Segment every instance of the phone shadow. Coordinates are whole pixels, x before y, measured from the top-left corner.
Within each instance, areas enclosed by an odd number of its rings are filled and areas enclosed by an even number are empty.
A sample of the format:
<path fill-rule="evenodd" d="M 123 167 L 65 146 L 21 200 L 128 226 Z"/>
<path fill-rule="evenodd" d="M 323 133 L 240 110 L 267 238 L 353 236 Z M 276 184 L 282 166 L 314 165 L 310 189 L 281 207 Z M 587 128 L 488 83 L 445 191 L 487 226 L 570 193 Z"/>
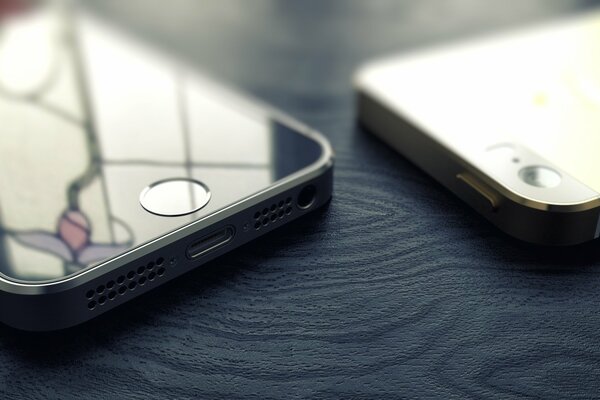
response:
<path fill-rule="evenodd" d="M 569 246 L 546 246 L 528 243 L 518 240 L 498 231 L 498 238 L 489 244 L 490 255 L 496 260 L 531 272 L 539 274 L 574 274 L 590 270 L 596 267 L 600 267 L 600 239 L 577 245 Z M 493 229 L 498 229 L 492 226 Z"/>
<path fill-rule="evenodd" d="M 210 294 L 228 287 L 243 274 L 252 274 L 261 272 L 257 263 L 266 258 L 284 256 L 289 242 L 293 242 L 298 235 L 304 243 L 317 239 L 305 234 L 307 230 L 323 230 L 328 223 L 327 215 L 331 202 L 299 219 L 279 228 L 216 259 L 190 272 L 148 292 L 108 312 L 80 325 L 62 330 L 49 332 L 28 332 L 15 329 L 5 325 L 0 325 L 0 343 L 9 358 L 17 358 L 20 363 L 37 368 L 50 369 L 75 361 L 100 348 L 107 349 L 114 348 L 124 341 L 134 344 L 140 335 L 163 335 L 167 337 L 177 323 L 182 330 L 189 326 L 185 320 L 177 321 L 177 314 L 184 318 L 195 318 L 187 309 L 199 310 L 197 314 L 202 314 L 202 308 L 206 299 L 210 299 Z M 190 302 L 190 298 L 194 299 L 194 305 L 184 304 Z"/>
<path fill-rule="evenodd" d="M 546 246 L 529 243 L 518 240 L 501 231 L 447 189 L 409 160 L 395 151 L 361 124 L 357 122 L 352 137 L 353 151 L 359 153 L 353 156 L 365 159 L 364 164 L 375 164 L 379 170 L 397 179 L 404 189 L 394 189 L 390 187 L 386 190 L 395 190 L 394 196 L 405 196 L 405 202 L 410 204 L 415 210 L 411 217 L 417 218 L 443 214 L 458 216 L 467 227 L 460 233 L 469 236 L 457 246 L 476 248 L 475 254 L 485 263 L 500 265 L 536 274 L 570 274 L 587 273 L 595 267 L 600 267 L 600 239 L 573 246 Z M 454 232 L 432 232 L 432 236 L 456 233 Z M 435 201 L 429 200 L 435 197 Z"/>

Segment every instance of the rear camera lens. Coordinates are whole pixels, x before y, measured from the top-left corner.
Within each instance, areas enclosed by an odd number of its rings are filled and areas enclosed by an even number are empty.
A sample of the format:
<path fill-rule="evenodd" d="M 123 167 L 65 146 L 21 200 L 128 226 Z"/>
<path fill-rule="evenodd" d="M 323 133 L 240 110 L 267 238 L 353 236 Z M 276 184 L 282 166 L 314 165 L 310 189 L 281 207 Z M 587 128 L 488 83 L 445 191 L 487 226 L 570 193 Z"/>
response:
<path fill-rule="evenodd" d="M 527 166 L 529 167 L 522 168 L 519 172 L 519 176 L 521 180 L 530 185 L 541 188 L 552 188 L 558 186 L 562 180 L 561 176 L 558 172 L 551 168 L 543 166 Z"/>

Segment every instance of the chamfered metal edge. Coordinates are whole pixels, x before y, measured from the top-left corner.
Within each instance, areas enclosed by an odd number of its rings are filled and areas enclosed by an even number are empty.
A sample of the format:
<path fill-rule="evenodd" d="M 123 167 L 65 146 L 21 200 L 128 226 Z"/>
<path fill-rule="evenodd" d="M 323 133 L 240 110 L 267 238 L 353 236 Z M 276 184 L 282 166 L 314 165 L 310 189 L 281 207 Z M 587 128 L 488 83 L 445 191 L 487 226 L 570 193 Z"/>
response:
<path fill-rule="evenodd" d="M 510 235 L 523 241 L 540 245 L 556 245 L 563 246 L 579 244 L 597 238 L 600 230 L 599 207 L 592 207 L 588 209 L 568 212 L 541 211 L 513 201 L 492 188 L 476 171 L 471 171 L 467 165 L 428 135 L 423 134 L 421 129 L 410 121 L 402 118 L 398 113 L 391 111 L 382 104 L 362 93 L 358 93 L 357 104 L 361 124 L 373 134 L 388 144 L 430 176 L 472 207 L 501 230 Z M 452 183 L 456 181 L 455 174 L 464 172 L 471 174 L 478 178 L 497 195 L 501 204 L 507 203 L 501 209 L 508 209 L 510 218 L 506 219 L 491 218 L 497 211 L 489 209 L 487 214 L 471 203 Z M 407 144 L 406 136 L 403 144 L 395 140 L 400 136 L 389 136 L 394 132 L 384 127 L 385 125 L 407 130 L 410 143 L 415 143 L 410 152 L 405 152 Z M 556 229 L 563 234 L 551 236 L 544 233 L 546 228 Z M 378 115 L 386 122 L 382 125 L 375 122 L 374 115 Z M 519 220 L 536 222 L 532 225 L 513 223 Z M 521 226 L 538 227 L 534 229 L 522 229 Z M 397 123 L 391 124 L 389 117 L 395 119 Z M 565 218 L 569 218 L 570 223 L 564 224 Z M 543 214 L 543 220 L 539 219 Z"/>
<path fill-rule="evenodd" d="M 520 240 L 538 245 L 546 245 L 567 246 L 579 244 L 595 239 L 599 236 L 600 228 L 599 207 L 573 212 L 541 211 L 513 201 L 491 188 L 491 185 L 485 184 L 498 197 L 498 201 L 489 202 L 487 206 L 502 205 L 501 210 L 489 208 L 485 210 L 468 200 L 468 196 L 456 186 L 456 174 L 468 173 L 479 179 L 484 183 L 484 179 L 473 171 L 469 170 L 468 166 L 428 135 L 423 134 L 419 128 L 410 121 L 402 118 L 398 113 L 391 111 L 373 99 L 359 92 L 357 99 L 357 110 L 360 117 L 359 121 L 368 131 L 385 142 L 443 186 L 469 205 L 502 231 L 511 236 Z M 399 129 L 407 135 L 390 136 Z M 505 217 L 493 218 L 504 210 L 509 210 L 501 214 Z M 533 224 L 526 223 L 522 224 L 516 221 L 529 221 Z M 547 232 L 561 232 L 556 235 Z M 395 130 L 387 129 L 394 125 Z M 376 121 L 383 121 L 383 125 Z M 405 140 L 398 140 L 401 136 Z"/>
<path fill-rule="evenodd" d="M 334 153 L 329 142 L 324 136 L 291 117 L 268 106 L 264 108 L 274 119 L 291 127 L 301 134 L 312 139 L 321 146 L 322 152 L 318 160 L 312 164 L 274 183 L 270 186 L 237 202 L 218 210 L 213 213 L 179 228 L 161 237 L 140 245 L 118 256 L 94 266 L 88 267 L 76 273 L 57 280 L 33 282 L 15 280 L 0 273 L 0 290 L 11 293 L 26 295 L 37 295 L 55 293 L 74 288 L 117 269 L 177 241 L 185 238 L 209 226 L 278 194 L 324 174 L 334 166 Z"/>

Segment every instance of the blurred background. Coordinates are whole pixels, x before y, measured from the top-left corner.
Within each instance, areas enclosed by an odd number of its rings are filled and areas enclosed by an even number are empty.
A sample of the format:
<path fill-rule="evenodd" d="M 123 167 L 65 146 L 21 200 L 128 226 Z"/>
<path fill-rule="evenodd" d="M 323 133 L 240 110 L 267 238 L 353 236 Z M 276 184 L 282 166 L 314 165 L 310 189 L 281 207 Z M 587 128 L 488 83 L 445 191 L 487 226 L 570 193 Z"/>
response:
<path fill-rule="evenodd" d="M 351 74 L 359 64 L 371 58 L 465 37 L 502 30 L 551 19 L 556 16 L 579 11 L 600 4 L 598 0 L 530 0 L 505 2 L 490 0 L 374 0 L 370 1 L 352 0 L 250 0 L 174 0 L 167 3 L 157 0 L 100 0 L 89 4 L 111 18 L 179 53 L 221 79 L 243 87 L 279 103 L 303 101 L 317 113 L 328 113 L 323 107 L 332 107 L 331 96 L 349 98 Z"/>

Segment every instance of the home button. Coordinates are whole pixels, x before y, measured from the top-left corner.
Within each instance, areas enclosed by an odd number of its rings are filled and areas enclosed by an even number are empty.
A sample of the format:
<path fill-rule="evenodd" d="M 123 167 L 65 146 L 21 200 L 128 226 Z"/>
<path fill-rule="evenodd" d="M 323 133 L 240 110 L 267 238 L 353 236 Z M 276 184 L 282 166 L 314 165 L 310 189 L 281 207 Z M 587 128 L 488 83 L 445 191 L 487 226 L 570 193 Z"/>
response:
<path fill-rule="evenodd" d="M 158 181 L 143 189 L 140 195 L 139 200 L 142 207 L 147 211 L 153 214 L 163 216 L 180 216 L 189 214 L 199 210 L 205 206 L 210 200 L 211 194 L 207 186 L 200 182 L 189 178 L 173 178 Z"/>

